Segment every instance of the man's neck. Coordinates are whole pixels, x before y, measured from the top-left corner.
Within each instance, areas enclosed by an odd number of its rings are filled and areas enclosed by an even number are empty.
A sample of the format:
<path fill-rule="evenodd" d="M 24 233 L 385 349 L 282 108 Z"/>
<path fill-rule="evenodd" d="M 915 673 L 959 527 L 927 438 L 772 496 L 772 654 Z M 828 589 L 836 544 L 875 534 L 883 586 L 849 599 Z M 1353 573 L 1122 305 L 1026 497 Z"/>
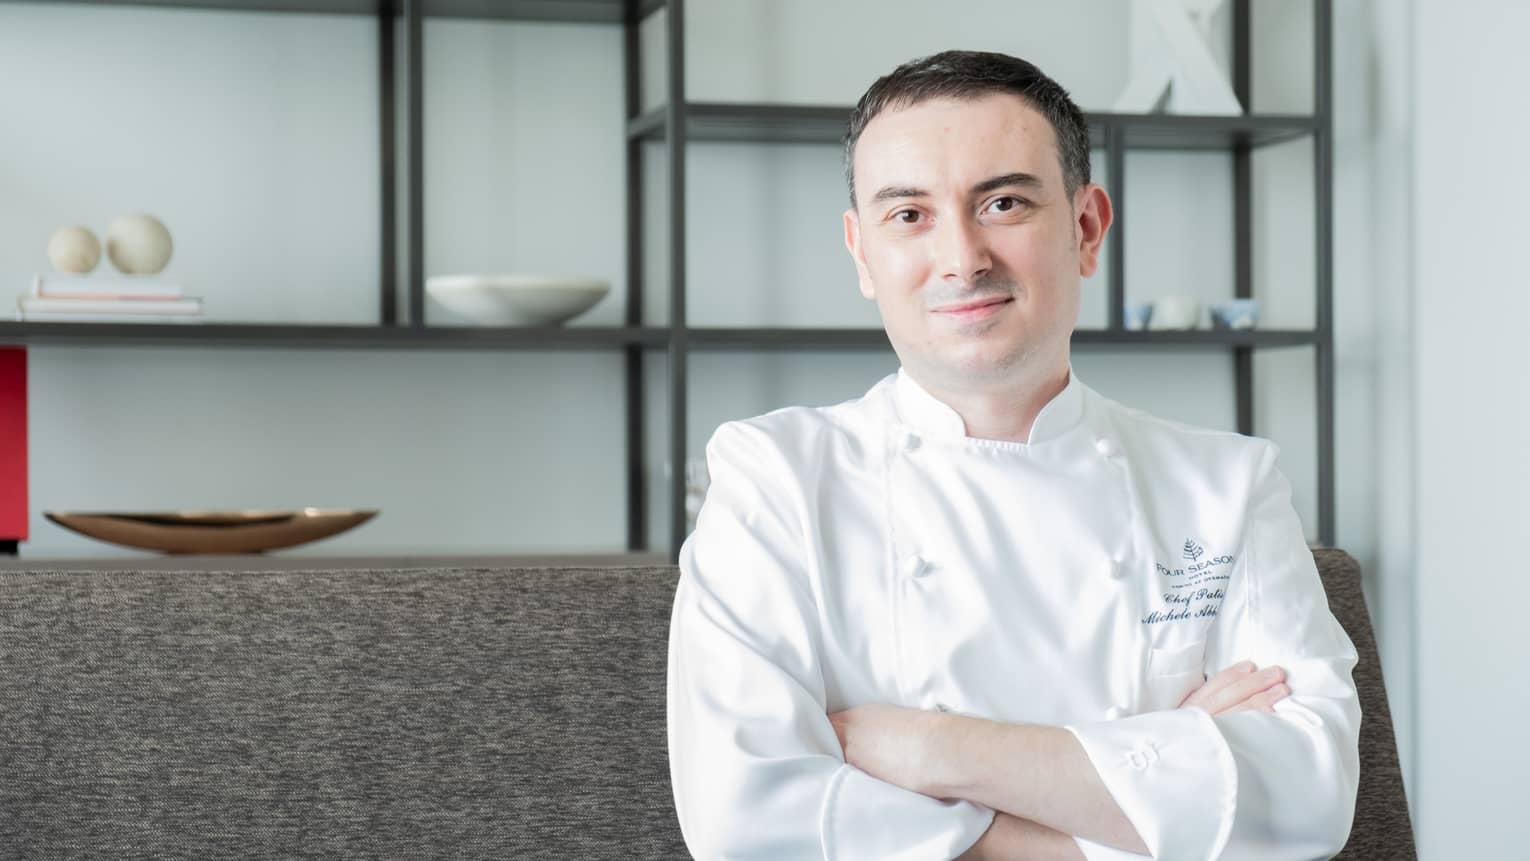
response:
<path fill-rule="evenodd" d="M 1065 358 L 1059 365 L 994 386 L 945 386 L 938 382 L 928 383 L 917 380 L 930 394 L 956 411 L 963 420 L 967 437 L 1027 443 L 1036 419 L 1044 407 L 1066 388 L 1069 381 L 1069 363 Z"/>

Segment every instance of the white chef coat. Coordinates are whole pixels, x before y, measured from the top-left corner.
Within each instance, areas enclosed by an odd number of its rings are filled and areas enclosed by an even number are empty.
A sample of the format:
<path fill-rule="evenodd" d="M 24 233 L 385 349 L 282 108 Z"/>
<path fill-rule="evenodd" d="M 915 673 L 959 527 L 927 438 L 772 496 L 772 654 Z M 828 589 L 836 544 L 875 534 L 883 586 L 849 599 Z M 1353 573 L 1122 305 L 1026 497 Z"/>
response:
<path fill-rule="evenodd" d="M 1026 443 L 967 437 L 963 419 L 899 368 L 859 398 L 828 407 L 790 407 L 720 426 L 705 446 L 711 482 L 695 528 L 682 545 L 669 640 L 668 737 L 673 791 L 681 830 L 692 853 L 702 859 L 952 859 L 972 845 L 990 824 L 994 810 L 965 800 L 939 800 L 883 782 L 846 763 L 827 714 L 860 704 L 883 703 L 1068 728 L 1156 859 L 1307 859 L 1331 856 L 1348 840 L 1357 788 L 1359 706 L 1350 673 L 1358 655 L 1331 613 L 1271 441 L 1164 420 L 1107 399 L 1071 375 L 1065 389 L 1043 407 Z M 1175 707 L 1210 675 L 1244 659 L 1285 668 L 1292 693 L 1269 713 L 1253 710 L 1213 717 L 1201 709 Z M 1090 860 L 1144 857 L 1075 838 Z"/>

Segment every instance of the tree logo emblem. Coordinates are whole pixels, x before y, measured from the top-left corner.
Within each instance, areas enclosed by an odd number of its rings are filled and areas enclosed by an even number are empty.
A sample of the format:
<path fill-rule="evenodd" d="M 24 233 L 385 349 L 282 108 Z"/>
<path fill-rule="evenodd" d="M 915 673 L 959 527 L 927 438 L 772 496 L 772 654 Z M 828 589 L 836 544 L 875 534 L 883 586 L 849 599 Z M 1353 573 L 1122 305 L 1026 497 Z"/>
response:
<path fill-rule="evenodd" d="M 1205 553 L 1204 548 L 1197 544 L 1192 540 L 1187 538 L 1183 550 L 1183 558 L 1194 562 L 1198 561 L 1199 557 Z"/>

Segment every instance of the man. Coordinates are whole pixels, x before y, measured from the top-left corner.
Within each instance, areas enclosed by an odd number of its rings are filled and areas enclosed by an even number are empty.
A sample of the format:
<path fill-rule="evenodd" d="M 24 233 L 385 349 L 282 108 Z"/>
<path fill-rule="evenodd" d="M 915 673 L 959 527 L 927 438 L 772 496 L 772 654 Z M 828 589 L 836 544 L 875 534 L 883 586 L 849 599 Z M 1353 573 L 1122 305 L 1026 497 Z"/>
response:
<path fill-rule="evenodd" d="M 851 205 L 843 220 L 863 296 L 875 301 L 901 366 L 861 398 L 822 408 L 792 407 L 720 426 L 706 446 L 711 483 L 695 529 L 683 545 L 670 636 L 668 729 L 674 796 L 686 844 L 700 859 L 1315 858 L 1336 854 L 1349 835 L 1358 777 L 1358 704 L 1350 675 L 1357 653 L 1331 614 L 1271 442 L 1158 419 L 1100 396 L 1073 375 L 1068 354 L 1082 277 L 1092 274 L 1113 213 L 1105 189 L 1089 182 L 1088 139 L 1081 113 L 1060 87 L 1029 63 L 997 53 L 947 52 L 908 63 L 874 83 L 855 108 L 845 146 Z"/>

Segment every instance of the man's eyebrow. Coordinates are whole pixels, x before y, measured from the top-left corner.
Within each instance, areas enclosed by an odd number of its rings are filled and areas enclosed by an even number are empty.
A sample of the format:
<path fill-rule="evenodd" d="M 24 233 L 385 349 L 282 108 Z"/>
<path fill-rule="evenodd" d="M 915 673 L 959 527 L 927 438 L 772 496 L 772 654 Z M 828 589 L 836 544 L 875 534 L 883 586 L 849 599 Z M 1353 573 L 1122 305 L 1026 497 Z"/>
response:
<path fill-rule="evenodd" d="M 972 194 L 977 195 L 1010 186 L 1020 186 L 1037 189 L 1045 188 L 1043 181 L 1037 176 L 1022 172 L 1013 172 L 981 181 L 972 188 Z M 871 199 L 872 204 L 896 199 L 924 197 L 929 195 L 927 191 L 912 186 L 886 186 L 879 190 Z"/>

